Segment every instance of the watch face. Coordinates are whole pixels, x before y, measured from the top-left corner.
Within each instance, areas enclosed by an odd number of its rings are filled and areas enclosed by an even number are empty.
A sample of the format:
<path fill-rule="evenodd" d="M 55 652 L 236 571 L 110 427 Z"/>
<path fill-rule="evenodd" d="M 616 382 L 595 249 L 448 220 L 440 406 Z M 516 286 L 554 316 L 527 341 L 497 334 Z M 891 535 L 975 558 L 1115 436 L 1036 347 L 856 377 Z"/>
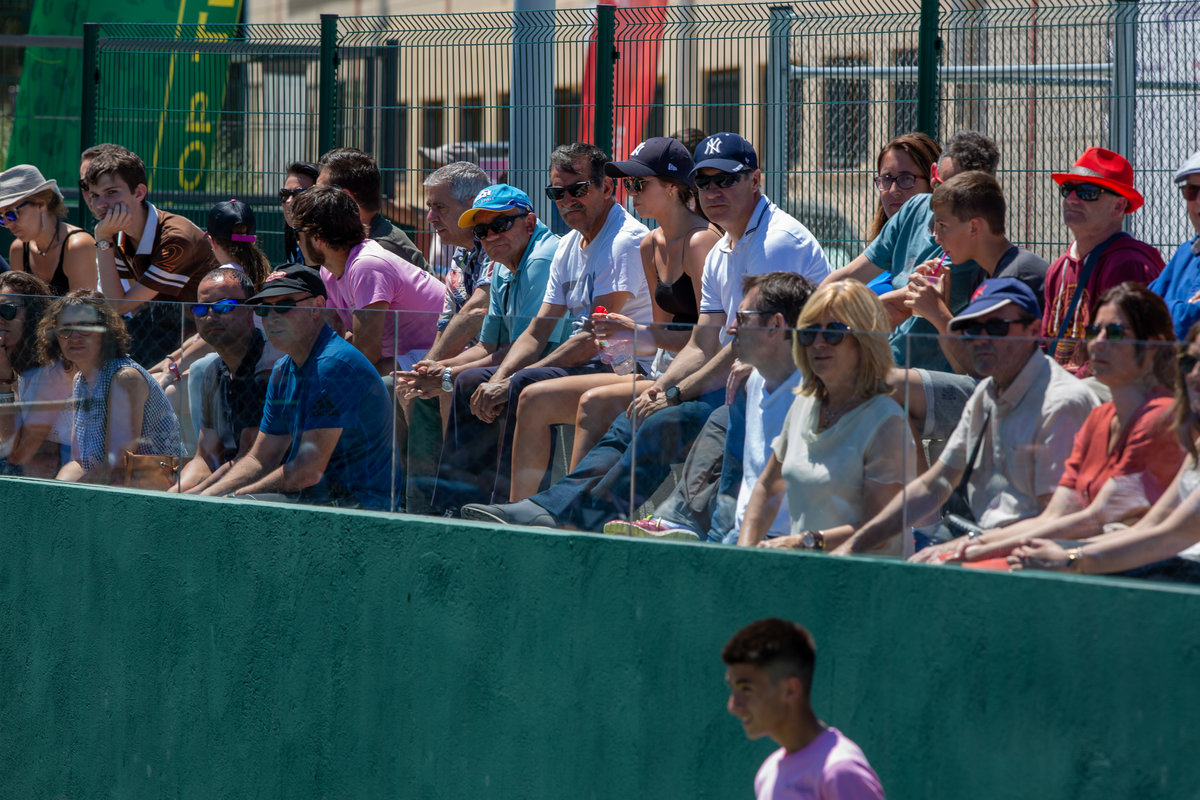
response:
<path fill-rule="evenodd" d="M 816 541 L 815 538 L 811 532 L 807 532 L 803 535 L 802 542 L 803 547 L 807 549 L 814 549 L 816 545 Z"/>

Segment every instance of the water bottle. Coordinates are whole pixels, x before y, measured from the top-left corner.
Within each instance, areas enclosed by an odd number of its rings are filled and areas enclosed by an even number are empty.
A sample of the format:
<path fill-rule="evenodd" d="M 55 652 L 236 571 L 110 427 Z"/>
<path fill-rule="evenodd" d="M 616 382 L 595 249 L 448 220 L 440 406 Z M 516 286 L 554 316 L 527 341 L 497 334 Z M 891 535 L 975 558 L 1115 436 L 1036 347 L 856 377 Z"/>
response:
<path fill-rule="evenodd" d="M 622 338 L 614 341 L 602 340 L 597 341 L 601 349 L 600 358 L 602 362 L 611 366 L 615 374 L 622 375 L 628 375 L 634 372 L 636 365 L 628 340 Z M 593 314 L 608 314 L 607 309 L 602 306 L 597 306 Z"/>

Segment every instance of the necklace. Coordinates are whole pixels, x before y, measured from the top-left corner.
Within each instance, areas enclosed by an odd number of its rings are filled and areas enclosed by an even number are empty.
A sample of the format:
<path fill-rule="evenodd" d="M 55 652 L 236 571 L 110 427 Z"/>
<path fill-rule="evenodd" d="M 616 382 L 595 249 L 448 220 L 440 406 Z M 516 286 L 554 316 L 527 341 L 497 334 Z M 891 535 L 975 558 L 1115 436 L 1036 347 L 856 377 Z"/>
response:
<path fill-rule="evenodd" d="M 826 404 L 822 411 L 820 416 L 822 428 L 827 429 L 831 427 L 838 418 L 849 408 L 856 398 L 852 395 L 834 411 Z"/>
<path fill-rule="evenodd" d="M 44 250 L 39 247 L 35 237 L 31 243 L 34 251 L 39 257 L 45 257 L 51 251 L 58 240 L 61 228 L 61 221 L 56 221 L 54 234 L 50 241 Z"/>

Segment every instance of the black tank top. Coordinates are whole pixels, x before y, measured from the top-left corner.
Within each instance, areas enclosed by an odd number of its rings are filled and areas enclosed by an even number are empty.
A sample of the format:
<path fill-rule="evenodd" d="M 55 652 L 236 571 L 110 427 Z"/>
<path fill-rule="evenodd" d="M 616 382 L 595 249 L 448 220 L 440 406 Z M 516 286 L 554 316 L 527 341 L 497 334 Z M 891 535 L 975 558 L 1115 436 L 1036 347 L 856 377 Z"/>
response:
<path fill-rule="evenodd" d="M 64 271 L 64 263 L 67 244 L 71 237 L 79 233 L 86 233 L 81 229 L 76 229 L 68 232 L 63 239 L 56 269 L 50 280 L 49 284 L 55 295 L 60 296 L 66 295 L 70 289 L 69 280 Z M 26 242 L 22 244 L 24 269 L 31 274 L 35 274 L 30 261 L 30 244 Z"/>
<path fill-rule="evenodd" d="M 673 315 L 672 324 L 695 324 L 698 319 L 698 311 L 693 283 L 691 277 L 685 272 L 674 283 L 668 284 L 658 280 L 654 292 L 654 300 L 659 307 Z"/>

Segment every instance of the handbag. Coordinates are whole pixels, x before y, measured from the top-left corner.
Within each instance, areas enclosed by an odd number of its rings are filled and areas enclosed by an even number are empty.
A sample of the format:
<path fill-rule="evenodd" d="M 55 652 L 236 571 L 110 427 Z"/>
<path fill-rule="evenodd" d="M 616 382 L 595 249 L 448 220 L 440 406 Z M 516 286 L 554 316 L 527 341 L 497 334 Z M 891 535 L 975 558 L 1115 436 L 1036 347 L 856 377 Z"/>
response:
<path fill-rule="evenodd" d="M 133 488 L 156 490 L 166 490 L 176 483 L 181 460 L 179 456 L 151 454 L 137 454 L 124 451 L 124 485 Z"/>

